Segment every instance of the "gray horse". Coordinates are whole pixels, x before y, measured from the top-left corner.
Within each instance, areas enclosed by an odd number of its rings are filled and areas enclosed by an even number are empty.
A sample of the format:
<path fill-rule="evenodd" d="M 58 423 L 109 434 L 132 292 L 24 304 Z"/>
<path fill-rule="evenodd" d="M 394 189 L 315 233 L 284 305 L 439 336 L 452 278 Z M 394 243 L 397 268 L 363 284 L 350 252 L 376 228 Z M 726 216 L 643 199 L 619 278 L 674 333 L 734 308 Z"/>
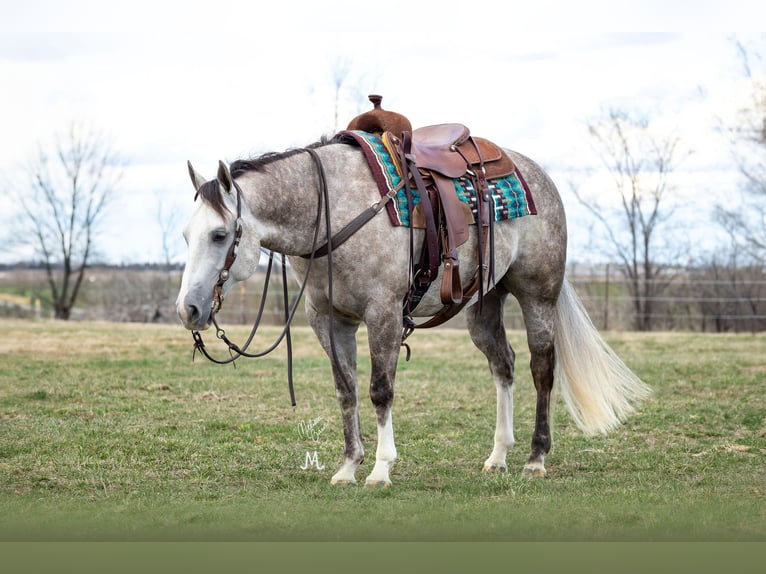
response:
<path fill-rule="evenodd" d="M 537 164 L 520 154 L 507 151 L 528 184 L 539 214 L 496 223 L 494 231 L 494 283 L 487 284 L 481 307 L 471 300 L 465 311 L 471 340 L 486 355 L 498 397 L 494 448 L 484 464 L 486 472 L 506 471 L 506 453 L 514 445 L 513 414 L 514 351 L 509 345 L 503 321 L 503 305 L 509 293 L 517 299 L 523 312 L 531 355 L 531 370 L 537 394 L 536 416 L 530 454 L 522 472 L 529 477 L 545 477 L 544 458 L 551 448 L 550 397 L 555 379 L 572 417 L 585 433 L 605 433 L 620 424 L 649 390 L 604 343 L 565 277 L 567 235 L 564 210 L 555 185 Z M 330 358 L 342 415 L 345 444 L 343 464 L 331 479 L 333 484 L 356 483 L 355 474 L 364 457 L 358 410 L 356 333 L 361 322 L 367 325 L 371 360 L 370 396 L 377 414 L 377 445 L 374 468 L 365 480 L 368 487 L 388 487 L 391 483 L 389 472 L 396 457 L 392 417 L 396 370 L 402 341 L 402 302 L 410 283 L 410 229 L 392 226 L 386 216 L 380 213 L 332 253 L 333 311 L 330 316 L 327 267 L 316 263 L 309 272 L 304 302 L 310 325 Z M 233 163 L 230 169 L 220 162 L 216 180 L 207 181 L 189 166 L 198 199 L 184 234 L 189 250 L 177 303 L 177 312 L 186 329 L 201 330 L 209 327 L 214 288 L 235 233 L 237 197 L 241 190 L 241 245 L 222 292 L 256 272 L 261 247 L 286 254 L 298 275 L 305 273 L 308 260 L 297 256 L 312 252 L 318 206 L 319 173 L 315 161 L 304 149 Z M 313 147 L 326 175 L 332 229 L 339 229 L 380 198 L 379 190 L 360 149 L 345 143 L 327 143 Z M 476 267 L 476 227 L 471 225 L 471 238 L 458 251 L 464 283 Z M 437 287 L 425 293 L 414 315 L 429 318 L 442 307 Z M 415 231 L 415 261 L 423 233 Z M 331 326 L 336 350 L 331 349 Z"/>

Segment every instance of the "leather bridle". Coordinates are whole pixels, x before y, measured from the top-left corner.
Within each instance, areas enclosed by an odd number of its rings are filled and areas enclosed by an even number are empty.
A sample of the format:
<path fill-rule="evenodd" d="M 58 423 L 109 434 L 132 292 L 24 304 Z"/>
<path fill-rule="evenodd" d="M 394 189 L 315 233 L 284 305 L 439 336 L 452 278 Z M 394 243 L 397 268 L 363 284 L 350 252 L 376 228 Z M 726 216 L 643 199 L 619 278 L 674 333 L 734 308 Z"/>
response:
<path fill-rule="evenodd" d="M 236 193 L 236 217 L 234 238 L 227 252 L 223 267 L 219 272 L 218 279 L 213 288 L 213 296 L 211 312 L 211 320 L 214 321 L 216 313 L 220 310 L 223 302 L 223 286 L 230 276 L 231 270 L 237 256 L 242 234 L 241 205 L 241 199 L 242 191 L 239 185 L 236 181 L 232 180 Z"/>

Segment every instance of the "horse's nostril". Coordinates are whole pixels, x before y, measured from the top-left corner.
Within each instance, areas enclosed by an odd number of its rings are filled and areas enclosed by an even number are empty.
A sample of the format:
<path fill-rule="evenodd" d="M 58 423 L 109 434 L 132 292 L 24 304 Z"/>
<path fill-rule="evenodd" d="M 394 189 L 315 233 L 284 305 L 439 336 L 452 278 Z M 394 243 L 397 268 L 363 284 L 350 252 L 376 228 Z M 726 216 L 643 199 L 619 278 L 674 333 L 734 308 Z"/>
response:
<path fill-rule="evenodd" d="M 198 320 L 200 316 L 200 311 L 198 307 L 194 305 L 189 305 L 188 308 L 188 317 L 191 322 L 196 323 Z"/>

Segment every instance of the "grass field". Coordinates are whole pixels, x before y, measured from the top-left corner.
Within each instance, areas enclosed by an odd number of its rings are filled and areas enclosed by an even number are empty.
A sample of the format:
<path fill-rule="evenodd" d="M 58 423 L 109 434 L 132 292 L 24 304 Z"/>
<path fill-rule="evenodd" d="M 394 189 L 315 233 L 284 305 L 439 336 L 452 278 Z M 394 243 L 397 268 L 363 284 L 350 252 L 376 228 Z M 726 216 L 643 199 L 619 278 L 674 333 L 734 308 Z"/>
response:
<path fill-rule="evenodd" d="M 654 390 L 653 396 L 627 424 L 606 437 L 583 437 L 557 402 L 553 450 L 547 459 L 548 479 L 531 481 L 520 477 L 532 430 L 534 395 L 523 333 L 509 334 L 517 353 L 516 444 L 505 475 L 483 475 L 480 466 L 491 450 L 494 421 L 494 392 L 484 360 L 461 330 L 439 330 L 412 336 L 413 360 L 400 363 L 394 419 L 399 458 L 392 472 L 393 488 L 383 491 L 331 487 L 328 480 L 340 464 L 343 440 L 327 361 L 308 329 L 295 331 L 297 408 L 289 405 L 283 351 L 257 361 L 239 361 L 237 369 L 192 360 L 191 337 L 181 327 L 99 323 L 1 321 L 0 350 L 0 540 L 258 540 L 262 541 L 541 540 L 766 540 L 766 336 L 668 333 L 606 335 L 616 351 Z M 374 416 L 366 392 L 369 363 L 360 352 L 362 423 L 368 455 L 357 477 L 361 484 L 374 459 Z M 315 465 L 306 465 L 306 453 L 316 453 Z M 362 331 L 359 349 L 367 345 Z"/>

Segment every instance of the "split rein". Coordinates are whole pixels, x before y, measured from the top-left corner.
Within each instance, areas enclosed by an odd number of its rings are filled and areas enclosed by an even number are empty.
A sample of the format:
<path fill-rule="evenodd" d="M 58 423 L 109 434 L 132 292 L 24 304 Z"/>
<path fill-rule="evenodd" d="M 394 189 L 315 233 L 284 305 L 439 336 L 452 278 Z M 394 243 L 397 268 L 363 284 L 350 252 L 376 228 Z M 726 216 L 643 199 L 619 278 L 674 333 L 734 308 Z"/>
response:
<path fill-rule="evenodd" d="M 296 406 L 292 373 L 292 342 L 290 330 L 290 325 L 305 285 L 303 284 L 299 295 L 288 313 L 288 295 L 286 277 L 285 257 L 282 255 L 282 277 L 285 314 L 285 325 L 282 332 L 271 346 L 261 352 L 249 353 L 247 350 L 256 334 L 261 322 L 273 266 L 274 252 L 270 252 L 263 291 L 258 312 L 249 336 L 241 347 L 228 338 L 223 328 L 218 324 L 215 313 L 211 311 L 211 321 L 216 329 L 216 337 L 225 343 L 229 350 L 230 356 L 225 359 L 219 359 L 211 355 L 206 348 L 200 332 L 196 330 L 192 331 L 192 335 L 194 342 L 194 355 L 198 351 L 211 362 L 218 364 L 234 364 L 239 357 L 254 358 L 262 357 L 274 351 L 285 338 L 286 338 L 288 362 L 288 383 L 292 406 Z M 219 295 L 218 304 L 214 298 L 214 309 L 220 309 L 222 299 Z"/>
<path fill-rule="evenodd" d="M 200 332 L 196 330 L 192 331 L 194 342 L 194 355 L 198 351 L 209 360 L 217 364 L 225 364 L 234 363 L 239 357 L 254 358 L 262 357 L 274 351 L 286 338 L 288 367 L 288 383 L 292 407 L 296 405 L 293 380 L 292 357 L 292 341 L 290 328 L 299 304 L 306 287 L 314 258 L 327 254 L 328 278 L 329 318 L 330 325 L 329 334 L 331 351 L 334 361 L 338 364 L 333 325 L 333 304 L 332 251 L 339 243 L 332 233 L 329 209 L 329 196 L 325 172 L 320 158 L 314 149 L 308 148 L 304 150 L 310 154 L 316 166 L 319 177 L 319 189 L 316 218 L 311 253 L 303 257 L 309 261 L 297 296 L 288 311 L 289 298 L 287 285 L 286 256 L 281 254 L 283 296 L 285 313 L 283 330 L 274 343 L 263 351 L 252 353 L 247 351 L 260 326 L 268 292 L 274 257 L 274 251 L 270 252 L 264 285 L 258 312 L 250 333 L 244 344 L 240 346 L 231 341 L 217 322 L 216 316 L 223 303 L 223 285 L 229 279 L 232 267 L 236 259 L 242 232 L 241 213 L 242 192 L 240 186 L 232 179 L 237 196 L 237 214 L 235 235 L 214 288 L 210 319 L 216 329 L 216 337 L 225 343 L 229 350 L 230 357 L 220 360 L 208 352 Z M 317 242 L 321 225 L 323 202 L 325 206 L 325 226 L 328 239 L 328 245 L 317 250 Z"/>

